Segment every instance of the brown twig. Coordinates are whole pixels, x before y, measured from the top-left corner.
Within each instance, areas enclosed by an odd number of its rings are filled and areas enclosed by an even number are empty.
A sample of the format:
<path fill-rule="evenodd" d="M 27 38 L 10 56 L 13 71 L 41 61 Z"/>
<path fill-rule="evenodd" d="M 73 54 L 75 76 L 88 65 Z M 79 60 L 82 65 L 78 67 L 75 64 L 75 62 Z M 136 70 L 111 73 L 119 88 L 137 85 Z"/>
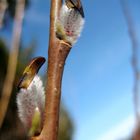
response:
<path fill-rule="evenodd" d="M 64 67 L 65 61 L 69 52 L 71 48 L 71 46 L 63 41 L 60 40 L 56 38 L 55 31 L 55 22 L 59 12 L 61 5 L 61 0 L 52 0 L 51 2 L 51 6 L 50 25 L 50 38 L 48 56 L 48 66 L 47 77 L 46 94 L 46 98 L 45 115 L 45 119 L 43 127 L 41 134 L 37 137 L 33 137 L 32 140 L 57 140 L 58 132 L 58 128 L 59 112 L 61 93 L 61 88 L 62 78 Z"/>
<path fill-rule="evenodd" d="M 138 50 L 139 48 L 138 41 L 136 33 L 134 26 L 134 24 L 131 16 L 130 11 L 128 7 L 127 2 L 125 0 L 121 0 L 121 4 L 125 18 L 127 22 L 129 34 L 132 44 L 132 64 L 134 75 L 134 86 L 133 90 L 134 98 L 134 106 L 136 118 L 137 124 L 137 129 L 135 135 L 134 133 L 134 138 L 135 140 L 139 140 L 140 138 L 140 117 L 139 106 L 140 108 L 139 103 L 140 103 L 139 98 L 140 91 L 139 90 L 140 73 L 138 63 L 139 63 L 138 56 Z"/>
<path fill-rule="evenodd" d="M 25 0 L 17 0 L 16 12 L 15 17 L 15 21 L 13 29 L 13 36 L 12 41 L 11 48 L 9 56 L 7 72 L 3 87 L 2 94 L 0 102 L 0 129 L 1 127 L 6 113 L 10 98 L 12 91 L 13 84 L 15 76 L 16 71 L 17 61 L 19 49 L 20 39 L 22 27 L 22 24 L 24 12 Z"/>
<path fill-rule="evenodd" d="M 50 58 L 48 62 L 47 84 L 46 95 L 47 102 L 46 103 L 46 109 L 45 118 L 44 127 L 42 131 L 41 136 L 46 136 L 46 140 L 53 140 L 57 140 L 58 127 L 59 113 L 59 108 L 61 92 L 61 87 L 62 77 L 65 61 L 66 58 L 70 50 L 70 48 L 68 45 L 68 44 L 61 42 L 58 41 L 56 44 L 57 45 L 57 49 L 56 46 L 52 47 L 53 52 L 50 54 Z M 41 139 L 44 140 L 45 140 L 45 139 Z"/>

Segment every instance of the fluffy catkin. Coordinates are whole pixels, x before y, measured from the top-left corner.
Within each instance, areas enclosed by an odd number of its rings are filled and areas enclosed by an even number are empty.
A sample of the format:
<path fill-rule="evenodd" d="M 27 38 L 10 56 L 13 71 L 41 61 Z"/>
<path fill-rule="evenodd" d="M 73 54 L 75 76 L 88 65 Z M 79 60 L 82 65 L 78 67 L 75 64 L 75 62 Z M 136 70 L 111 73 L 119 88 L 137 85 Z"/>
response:
<path fill-rule="evenodd" d="M 43 121 L 43 115 L 45 103 L 45 93 L 44 89 L 43 84 L 39 76 L 36 75 L 31 83 L 27 89 L 20 89 L 19 93 L 17 95 L 17 104 L 19 117 L 22 122 L 27 130 L 29 130 L 32 126 L 31 127 L 32 123 L 32 120 L 34 116 L 36 109 L 37 108 L 41 115 L 41 121 Z M 42 125 L 42 122 L 41 123 Z"/>
<path fill-rule="evenodd" d="M 56 22 L 56 36 L 60 39 L 64 40 L 72 45 L 73 44 L 76 42 L 80 35 L 83 28 L 84 23 L 84 19 L 79 12 L 79 11 L 73 8 L 68 8 L 66 4 L 64 3 L 62 6 L 61 10 L 60 11 L 59 17 Z"/>

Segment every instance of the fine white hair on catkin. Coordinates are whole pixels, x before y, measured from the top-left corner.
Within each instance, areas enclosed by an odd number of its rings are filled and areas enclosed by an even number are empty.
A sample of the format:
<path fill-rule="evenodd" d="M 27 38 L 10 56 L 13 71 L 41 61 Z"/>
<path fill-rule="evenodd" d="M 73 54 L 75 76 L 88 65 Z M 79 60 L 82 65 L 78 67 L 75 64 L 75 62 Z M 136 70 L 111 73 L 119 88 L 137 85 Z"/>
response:
<path fill-rule="evenodd" d="M 36 75 L 31 83 L 27 89 L 20 89 L 19 93 L 17 95 L 17 103 L 18 111 L 20 119 L 23 123 L 26 128 L 29 129 L 31 125 L 33 116 L 35 112 L 35 109 L 38 108 L 40 112 L 42 119 L 43 117 L 43 115 L 45 103 L 45 93 L 44 89 L 43 84 L 39 76 L 37 75 Z"/>
<path fill-rule="evenodd" d="M 68 8 L 66 4 L 64 3 L 62 6 L 61 10 L 60 11 L 59 17 L 57 22 L 60 22 L 61 25 L 63 30 L 64 30 L 65 34 L 66 41 L 70 43 L 70 44 L 74 44 L 80 36 L 81 32 L 83 28 L 84 22 L 85 22 L 84 19 L 79 12 L 79 11 L 73 8 Z"/>

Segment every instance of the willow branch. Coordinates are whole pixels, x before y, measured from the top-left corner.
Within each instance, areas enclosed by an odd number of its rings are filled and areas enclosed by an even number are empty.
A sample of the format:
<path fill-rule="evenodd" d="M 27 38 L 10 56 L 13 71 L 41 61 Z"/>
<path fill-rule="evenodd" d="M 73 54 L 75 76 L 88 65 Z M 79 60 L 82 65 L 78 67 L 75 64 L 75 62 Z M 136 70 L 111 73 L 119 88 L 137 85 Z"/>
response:
<path fill-rule="evenodd" d="M 0 102 L 0 127 L 1 127 L 6 113 L 10 98 L 12 91 L 12 89 L 14 81 L 16 71 L 17 61 L 19 49 L 20 39 L 22 27 L 22 24 L 24 13 L 25 0 L 17 0 L 17 2 L 15 18 L 13 30 L 13 36 L 12 40 L 10 53 L 9 56 L 7 72 L 3 87 L 2 94 Z"/>
<path fill-rule="evenodd" d="M 55 31 L 55 23 L 57 16 L 58 16 L 61 5 L 61 0 L 53 0 L 51 1 L 50 22 L 50 38 L 48 56 L 48 66 L 47 77 L 46 94 L 46 98 L 45 115 L 45 119 L 43 127 L 41 134 L 37 137 L 33 137 L 32 140 L 57 140 L 58 134 L 59 110 L 60 106 L 61 90 L 61 86 L 63 73 L 65 61 L 69 52 L 71 48 L 72 47 L 68 44 L 56 38 Z"/>
<path fill-rule="evenodd" d="M 48 64 L 47 82 L 46 97 L 47 101 L 46 102 L 46 109 L 44 126 L 41 134 L 42 140 L 57 140 L 58 130 L 59 111 L 60 101 L 61 91 L 61 87 L 63 71 L 66 58 L 70 50 L 70 47 L 66 44 L 62 42 L 57 42 L 57 48 L 51 48 L 54 50 L 54 54 L 52 53 L 49 57 L 53 59 L 49 59 Z"/>

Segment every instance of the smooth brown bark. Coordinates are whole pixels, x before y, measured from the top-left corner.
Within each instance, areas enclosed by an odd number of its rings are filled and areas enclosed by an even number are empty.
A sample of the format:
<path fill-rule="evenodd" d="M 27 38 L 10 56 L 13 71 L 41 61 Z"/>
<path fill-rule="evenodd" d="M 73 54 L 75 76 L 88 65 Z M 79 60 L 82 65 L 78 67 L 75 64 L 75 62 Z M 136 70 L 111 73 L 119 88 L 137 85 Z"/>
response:
<path fill-rule="evenodd" d="M 43 129 L 41 135 L 41 140 L 57 140 L 58 130 L 59 112 L 60 101 L 61 93 L 61 87 L 63 72 L 66 58 L 71 48 L 70 47 L 68 44 L 57 41 L 56 44 L 58 46 L 52 46 L 52 50 L 51 50 L 49 59 L 48 64 L 47 82 L 46 95 L 46 101 L 45 120 Z M 45 135 L 45 139 L 44 137 Z"/>
<path fill-rule="evenodd" d="M 65 62 L 66 59 L 70 51 L 71 47 L 71 46 L 63 41 L 56 38 L 55 31 L 55 22 L 60 10 L 62 0 L 53 0 L 51 1 L 50 28 L 50 38 L 48 56 L 48 64 L 47 77 L 46 94 L 46 98 L 45 115 L 45 119 L 41 133 L 38 137 L 33 137 L 32 140 L 57 140 L 58 134 L 58 129 L 59 123 L 58 125 L 59 119 L 59 113 L 61 94 L 61 86 L 63 73 Z"/>

